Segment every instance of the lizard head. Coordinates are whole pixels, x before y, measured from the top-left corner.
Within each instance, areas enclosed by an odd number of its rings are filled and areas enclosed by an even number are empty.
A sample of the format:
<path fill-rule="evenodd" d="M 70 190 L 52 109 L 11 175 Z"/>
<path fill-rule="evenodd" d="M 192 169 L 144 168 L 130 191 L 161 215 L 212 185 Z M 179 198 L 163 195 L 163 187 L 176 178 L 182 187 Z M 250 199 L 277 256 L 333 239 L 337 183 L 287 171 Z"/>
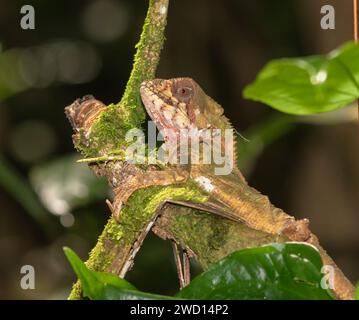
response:
<path fill-rule="evenodd" d="M 198 130 L 212 128 L 218 128 L 219 120 L 223 113 L 223 109 L 213 100 L 207 96 L 198 84 L 192 78 L 176 78 L 167 80 L 158 79 L 142 82 L 140 89 L 141 97 L 147 111 L 159 130 L 163 132 L 168 129 L 173 130 L 177 135 L 182 129 L 193 130 Z M 223 124 L 219 124 L 219 128 L 223 128 Z"/>
<path fill-rule="evenodd" d="M 236 159 L 235 147 L 236 143 L 233 137 L 233 129 L 229 121 L 223 114 L 223 108 L 206 94 L 196 82 L 190 78 L 176 78 L 167 80 L 157 79 L 143 82 L 140 88 L 140 92 L 142 100 L 149 115 L 154 122 L 161 133 L 165 141 L 164 146 L 168 151 L 177 151 L 178 147 L 181 143 L 182 138 L 188 139 L 192 146 L 192 138 L 196 137 L 200 143 L 203 142 L 203 145 L 213 146 L 212 150 L 205 148 L 201 150 L 194 148 L 190 148 L 191 160 L 193 155 L 198 155 L 200 159 L 199 163 L 208 164 L 207 159 L 217 159 L 224 154 L 223 160 L 225 170 L 222 172 L 231 172 Z M 186 151 L 180 150 L 180 154 L 173 152 L 174 159 L 186 155 Z M 230 137 L 226 134 L 230 132 Z"/>

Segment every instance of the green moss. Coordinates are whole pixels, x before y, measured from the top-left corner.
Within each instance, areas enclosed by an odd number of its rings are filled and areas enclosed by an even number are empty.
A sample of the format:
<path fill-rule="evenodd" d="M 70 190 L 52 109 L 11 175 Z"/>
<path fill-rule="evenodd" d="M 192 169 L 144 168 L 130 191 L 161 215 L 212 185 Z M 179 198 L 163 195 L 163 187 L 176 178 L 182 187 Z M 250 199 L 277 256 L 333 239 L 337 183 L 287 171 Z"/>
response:
<path fill-rule="evenodd" d="M 89 260 L 85 263 L 91 270 L 102 271 L 106 270 L 106 269 L 112 261 L 112 257 L 108 254 L 110 253 L 106 250 L 106 242 L 109 241 L 114 242 L 118 244 L 122 238 L 123 234 L 122 226 L 116 222 L 113 218 L 110 218 L 104 230 L 98 239 L 96 246 L 91 250 Z"/>
<path fill-rule="evenodd" d="M 226 223 L 227 221 L 222 222 L 223 219 L 219 217 L 214 217 L 214 219 L 210 219 L 209 222 L 208 243 L 208 247 L 212 249 L 217 250 L 224 247 L 227 241 L 227 236 L 229 228 L 229 223 Z"/>
<path fill-rule="evenodd" d="M 105 228 L 106 237 L 107 237 L 118 243 L 122 238 L 124 234 L 123 226 L 115 221 L 114 219 L 110 219 L 107 224 Z"/>
<path fill-rule="evenodd" d="M 140 84 L 146 80 L 153 79 L 155 76 L 155 72 L 160 58 L 160 54 L 165 39 L 164 34 L 166 23 L 166 15 L 159 15 L 158 12 L 159 8 L 167 3 L 168 1 L 150 0 L 149 6 L 149 10 L 144 23 L 141 36 L 136 48 L 136 53 L 134 58 L 134 62 L 130 77 L 124 94 L 121 100 L 120 104 L 125 105 L 131 112 L 130 114 L 131 120 L 136 126 L 140 126 L 146 118 L 146 113 L 142 105 L 139 93 Z"/>
<path fill-rule="evenodd" d="M 182 208 L 177 208 L 175 213 L 172 217 L 172 221 L 170 224 L 170 229 L 171 231 L 177 239 L 181 239 L 185 244 L 189 246 L 194 253 L 200 258 L 202 266 L 206 267 L 211 261 L 215 261 L 218 255 L 218 251 L 225 247 L 228 240 L 228 233 L 229 227 L 232 222 L 221 218 L 203 211 L 195 210 L 189 208 L 181 207 Z M 197 237 L 200 233 L 204 237 Z"/>
<path fill-rule="evenodd" d="M 72 289 L 68 297 L 68 300 L 81 300 L 83 299 L 82 294 L 81 284 L 80 281 L 77 281 L 77 282 L 73 284 Z"/>
<path fill-rule="evenodd" d="M 125 140 L 125 136 L 127 131 L 135 127 L 131 120 L 127 112 L 113 104 L 111 104 L 103 111 L 93 124 L 88 138 L 86 138 L 82 129 L 75 140 L 75 145 L 78 150 L 87 157 L 95 157 L 110 153 L 111 150 L 118 150 L 126 148 L 128 144 Z"/>
<path fill-rule="evenodd" d="M 98 271 L 104 271 L 113 262 L 113 258 L 109 253 L 106 246 L 111 241 L 111 248 L 115 245 L 132 244 L 137 238 L 139 234 L 147 223 L 152 219 L 159 205 L 167 200 L 181 200 L 183 201 L 190 200 L 194 202 L 206 202 L 207 196 L 199 189 L 194 185 L 190 184 L 188 185 L 176 185 L 164 187 L 157 186 L 138 190 L 130 197 L 128 202 L 121 211 L 120 222 L 116 222 L 113 218 L 110 218 L 94 249 L 91 251 L 89 259 L 86 263 L 90 269 Z"/>
<path fill-rule="evenodd" d="M 133 241 L 134 237 L 128 237 L 128 234 L 132 232 L 136 235 L 138 231 L 142 229 L 152 218 L 160 205 L 167 200 L 179 200 L 184 201 L 189 200 L 200 203 L 205 202 L 209 197 L 195 185 L 190 183 L 185 185 L 183 184 L 167 186 L 166 187 L 160 186 L 151 187 L 138 190 L 130 197 L 128 202 L 121 212 L 121 223 L 127 236 L 126 237 L 126 241 Z"/>

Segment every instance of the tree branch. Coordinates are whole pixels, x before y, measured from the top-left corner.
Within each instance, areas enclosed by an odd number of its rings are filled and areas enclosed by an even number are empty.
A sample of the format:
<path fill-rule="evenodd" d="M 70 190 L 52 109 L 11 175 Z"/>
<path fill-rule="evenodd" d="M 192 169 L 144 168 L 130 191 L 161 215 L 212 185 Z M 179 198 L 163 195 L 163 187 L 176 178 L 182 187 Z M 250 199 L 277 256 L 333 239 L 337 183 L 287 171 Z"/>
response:
<path fill-rule="evenodd" d="M 86 157 L 97 157 L 109 154 L 114 151 L 118 152 L 125 149 L 126 145 L 124 138 L 127 130 L 140 126 L 145 118 L 145 112 L 140 100 L 139 87 L 141 82 L 153 78 L 158 64 L 164 40 L 164 34 L 168 9 L 168 0 L 150 0 L 148 10 L 140 40 L 136 47 L 136 51 L 133 68 L 122 99 L 120 103 L 106 106 L 92 97 L 86 97 L 76 101 L 64 110 L 75 131 L 73 139 L 76 148 Z M 87 264 L 92 270 L 107 271 L 118 273 L 132 258 L 136 241 L 150 222 L 152 217 L 144 216 L 133 224 L 133 217 L 129 217 L 133 229 L 127 227 L 125 218 L 120 224 L 110 218 L 96 245 L 90 254 Z M 120 161 L 114 163 L 92 163 L 90 166 L 97 176 L 106 176 L 111 186 L 115 188 L 130 175 L 140 173 L 141 169 Z M 77 281 L 68 299 L 81 299 L 81 286 Z M 139 208 L 134 204 L 131 208 Z"/>

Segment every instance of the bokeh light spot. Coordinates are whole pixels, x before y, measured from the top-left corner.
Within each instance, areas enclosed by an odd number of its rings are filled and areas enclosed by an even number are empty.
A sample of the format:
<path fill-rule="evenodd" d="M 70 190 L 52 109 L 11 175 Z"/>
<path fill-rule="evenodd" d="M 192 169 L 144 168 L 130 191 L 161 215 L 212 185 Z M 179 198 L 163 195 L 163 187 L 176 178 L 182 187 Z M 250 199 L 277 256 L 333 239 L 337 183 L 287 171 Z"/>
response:
<path fill-rule="evenodd" d="M 70 213 L 67 213 L 60 216 L 60 222 L 63 226 L 68 228 L 69 227 L 73 226 L 73 225 L 75 221 L 75 217 Z"/>
<path fill-rule="evenodd" d="M 19 70 L 24 80 L 29 86 L 43 88 L 48 86 L 55 80 L 56 74 L 56 57 L 54 52 L 50 46 L 46 45 L 31 48 L 23 50 L 19 62 Z"/>
<path fill-rule="evenodd" d="M 56 139 L 54 131 L 49 125 L 44 122 L 37 120 L 26 120 L 15 127 L 12 131 L 10 137 L 10 149 L 14 157 L 18 160 L 25 163 L 32 163 L 44 158 L 54 151 L 56 144 Z"/>
<path fill-rule="evenodd" d="M 110 42 L 116 40 L 125 33 L 128 26 L 129 18 L 129 13 L 127 7 L 122 3 L 118 1 L 106 0 L 98 0 L 93 2 L 85 9 L 82 20 L 83 27 L 88 36 L 94 40 L 100 42 Z"/>
<path fill-rule="evenodd" d="M 58 67 L 58 80 L 69 83 L 78 84 L 88 82 L 97 76 L 101 67 L 101 60 L 96 51 L 91 45 L 83 42 L 64 42 L 57 45 L 58 53 L 57 59 Z"/>

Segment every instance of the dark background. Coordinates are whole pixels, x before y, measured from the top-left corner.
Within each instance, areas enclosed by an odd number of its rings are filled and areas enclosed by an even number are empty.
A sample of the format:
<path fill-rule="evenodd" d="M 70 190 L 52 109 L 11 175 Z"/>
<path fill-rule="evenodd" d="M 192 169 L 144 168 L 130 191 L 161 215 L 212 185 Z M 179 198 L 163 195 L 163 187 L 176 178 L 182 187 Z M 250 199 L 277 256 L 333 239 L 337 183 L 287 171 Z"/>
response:
<path fill-rule="evenodd" d="M 135 44 L 138 39 L 147 8 L 147 1 L 104 0 L 84 1 L 54 0 L 30 1 L 0 0 L 0 299 L 54 299 L 66 297 L 75 278 L 62 252 L 63 245 L 71 247 L 85 260 L 109 214 L 103 200 L 109 196 L 105 183 L 94 178 L 85 166 L 77 164 L 71 138 L 72 132 L 63 112 L 65 106 L 77 98 L 89 93 L 106 103 L 119 101 L 131 68 Z M 177 0 L 170 2 L 166 42 L 158 72 L 159 78 L 190 76 L 200 83 L 207 93 L 223 105 L 226 113 L 241 134 L 256 133 L 256 126 L 285 118 L 279 113 L 266 106 L 241 99 L 242 88 L 251 82 L 264 64 L 274 58 L 324 54 L 352 38 L 352 0 L 247 0 L 239 1 Z M 297 118 L 293 126 L 280 125 L 263 133 L 276 137 L 271 144 L 255 140 L 250 141 L 256 152 L 250 156 L 243 154 L 243 168 L 251 185 L 269 196 L 273 203 L 299 218 L 307 217 L 323 245 L 353 282 L 359 279 L 359 228 L 358 206 L 359 184 L 357 111 L 354 105 L 338 112 L 312 117 Z M 160 293 L 174 293 L 177 289 L 177 280 L 169 243 L 150 236 L 145 243 L 128 278 L 140 289 Z M 320 29 L 320 7 L 325 4 L 333 4 L 336 10 L 336 30 Z M 20 7 L 25 4 L 33 4 L 36 14 L 36 30 L 20 29 Z M 36 290 L 20 289 L 20 267 L 26 264 L 34 266 L 36 273 Z"/>

